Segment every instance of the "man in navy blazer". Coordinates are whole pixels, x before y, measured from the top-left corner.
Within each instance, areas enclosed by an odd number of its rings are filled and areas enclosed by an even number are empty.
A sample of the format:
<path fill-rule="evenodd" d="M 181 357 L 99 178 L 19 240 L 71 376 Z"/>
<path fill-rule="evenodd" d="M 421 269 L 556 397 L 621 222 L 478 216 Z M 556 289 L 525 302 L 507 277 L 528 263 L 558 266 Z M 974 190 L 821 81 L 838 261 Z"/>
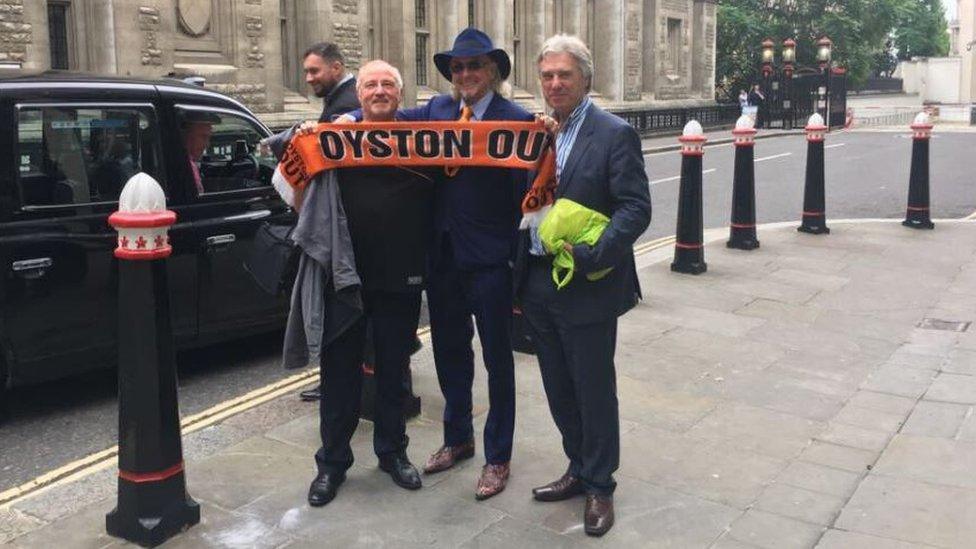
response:
<path fill-rule="evenodd" d="M 473 457 L 475 450 L 472 411 L 472 390 L 474 366 L 472 315 L 475 320 L 488 373 L 489 409 L 484 432 L 485 462 L 475 495 L 480 501 L 503 491 L 509 477 L 515 418 L 515 386 L 511 336 L 512 295 L 512 262 L 515 256 L 521 201 L 528 180 L 525 170 L 480 167 L 445 168 L 435 186 L 434 230 L 427 290 L 436 371 L 444 399 L 444 445 L 428 458 L 424 470 L 428 475 L 451 468 L 457 461 Z M 435 96 L 423 107 L 400 111 L 400 121 L 487 120 L 531 121 L 535 117 L 499 93 L 512 67 L 505 50 L 494 48 L 490 38 L 479 29 L 467 28 L 457 35 L 452 50 L 436 54 L 433 59 L 440 73 L 452 82 L 454 94 Z"/>
<path fill-rule="evenodd" d="M 588 97 L 592 75 L 592 56 L 583 42 L 574 36 L 558 35 L 546 40 L 537 61 L 544 96 L 560 126 L 556 136 L 557 182 L 556 199 L 568 199 L 609 216 L 609 224 L 595 245 L 566 245 L 573 255 L 577 273 L 568 285 L 558 290 L 551 277 L 553 256 L 545 254 L 534 227 L 523 241 L 516 278 L 518 295 L 536 350 L 547 398 L 569 462 L 566 473 L 556 481 L 532 490 L 538 501 L 560 501 L 585 492 L 584 527 L 588 535 L 603 535 L 613 526 L 613 473 L 619 466 L 619 426 L 614 363 L 617 317 L 636 305 L 641 295 L 631 246 L 649 225 L 651 214 L 650 196 L 639 136 L 626 122 L 594 105 Z M 608 275 L 592 282 L 584 275 L 612 267 Z"/>

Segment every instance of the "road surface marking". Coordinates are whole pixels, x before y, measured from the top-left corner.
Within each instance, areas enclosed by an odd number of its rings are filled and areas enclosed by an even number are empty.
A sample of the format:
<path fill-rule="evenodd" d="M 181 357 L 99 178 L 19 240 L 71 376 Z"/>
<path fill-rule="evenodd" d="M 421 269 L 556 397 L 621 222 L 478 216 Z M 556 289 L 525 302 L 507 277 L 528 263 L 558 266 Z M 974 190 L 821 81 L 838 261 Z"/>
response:
<path fill-rule="evenodd" d="M 754 160 L 756 163 L 779 158 L 790 156 L 794 153 L 791 152 L 782 153 L 766 157 L 759 158 Z"/>
<path fill-rule="evenodd" d="M 681 176 L 675 176 L 651 181 L 649 184 L 653 186 L 657 184 L 662 183 L 679 180 Z M 705 175 L 716 171 L 716 168 L 711 168 L 713 169 L 703 170 L 702 174 Z"/>
<path fill-rule="evenodd" d="M 827 145 L 823 148 L 827 149 L 845 146 L 847 144 L 845 143 L 838 143 L 836 144 Z"/>

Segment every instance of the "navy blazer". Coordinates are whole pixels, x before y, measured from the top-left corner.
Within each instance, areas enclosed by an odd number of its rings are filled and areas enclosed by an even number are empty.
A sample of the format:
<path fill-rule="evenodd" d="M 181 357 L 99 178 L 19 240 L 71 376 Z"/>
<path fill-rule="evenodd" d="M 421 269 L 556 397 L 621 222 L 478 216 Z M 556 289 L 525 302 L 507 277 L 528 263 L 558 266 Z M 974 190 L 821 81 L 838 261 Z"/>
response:
<path fill-rule="evenodd" d="M 650 193 L 639 135 L 623 120 L 591 103 L 561 174 L 555 198 L 567 198 L 606 215 L 611 219 L 608 226 L 595 246 L 576 245 L 573 251 L 576 273 L 569 285 L 555 292 L 561 309 L 567 311 L 567 320 L 576 325 L 615 318 L 632 308 L 640 297 L 640 289 L 634 261 L 633 244 L 649 225 L 651 217 Z M 528 241 L 527 234 L 520 246 L 516 277 L 516 296 L 520 290 L 527 266 Z M 605 278 L 590 282 L 583 274 L 598 271 L 610 267 L 614 268 Z"/>
<path fill-rule="evenodd" d="M 431 251 L 434 265 L 439 261 L 444 235 L 450 238 L 456 263 L 459 268 L 469 269 L 507 265 L 513 260 L 517 247 L 517 228 L 521 218 L 521 201 L 527 188 L 528 174 L 526 170 L 506 168 L 462 167 L 455 177 L 448 177 L 440 169 L 435 194 L 435 239 Z M 439 95 L 432 98 L 426 105 L 401 111 L 400 119 L 406 121 L 441 121 L 459 119 L 460 103 L 448 95 Z M 486 109 L 482 120 L 533 121 L 534 117 L 526 110 L 496 93 Z"/>

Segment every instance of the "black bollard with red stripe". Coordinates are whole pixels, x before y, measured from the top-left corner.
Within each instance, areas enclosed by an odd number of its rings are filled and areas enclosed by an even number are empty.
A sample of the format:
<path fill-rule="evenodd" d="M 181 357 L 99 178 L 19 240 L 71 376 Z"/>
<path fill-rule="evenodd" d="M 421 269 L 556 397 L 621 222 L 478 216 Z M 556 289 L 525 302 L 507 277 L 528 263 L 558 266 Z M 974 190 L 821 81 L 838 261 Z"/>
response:
<path fill-rule="evenodd" d="M 824 140 L 827 128 L 822 117 L 819 113 L 815 113 L 809 119 L 806 129 L 808 145 L 804 198 L 801 226 L 796 230 L 812 234 L 829 234 L 830 230 L 826 225 L 825 208 Z"/>
<path fill-rule="evenodd" d="M 675 272 L 697 275 L 706 272 L 707 266 L 704 260 L 702 182 L 703 147 L 706 140 L 700 124 L 693 120 L 687 123 L 680 138 L 682 159 L 674 260 L 670 268 Z"/>
<path fill-rule="evenodd" d="M 754 122 L 748 115 L 743 115 L 739 119 L 733 132 L 735 151 L 731 218 L 730 225 L 730 236 L 726 247 L 744 250 L 752 250 L 759 247 L 756 231 L 754 155 L 755 136 L 757 132 L 753 127 Z"/>
<path fill-rule="evenodd" d="M 908 201 L 906 217 L 902 224 L 907 227 L 918 229 L 933 229 L 934 225 L 930 217 L 929 182 L 929 144 L 933 126 L 926 113 L 921 112 L 916 117 L 911 127 L 913 134 L 913 142 Z"/>
<path fill-rule="evenodd" d="M 167 229 L 176 221 L 175 213 L 166 210 L 163 190 L 148 174 L 140 173 L 128 180 L 120 196 L 120 208 L 108 221 L 119 233 L 115 255 L 118 260 L 119 321 L 118 330 L 119 422 L 118 496 L 116 508 L 105 517 L 108 534 L 145 546 L 158 545 L 201 520 L 199 505 L 186 493 L 177 394 L 177 382 L 167 285 L 166 259 L 171 253 Z"/>

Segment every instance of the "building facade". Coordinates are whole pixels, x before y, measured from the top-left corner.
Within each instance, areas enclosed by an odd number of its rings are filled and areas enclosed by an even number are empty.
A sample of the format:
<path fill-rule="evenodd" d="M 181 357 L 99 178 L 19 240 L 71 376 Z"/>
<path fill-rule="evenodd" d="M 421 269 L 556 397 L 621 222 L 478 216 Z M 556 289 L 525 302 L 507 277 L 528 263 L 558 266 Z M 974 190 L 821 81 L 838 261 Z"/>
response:
<path fill-rule="evenodd" d="M 539 83 L 535 74 L 535 56 L 546 37 L 559 32 L 578 35 L 589 44 L 594 54 L 594 100 L 617 111 L 711 103 L 714 97 L 716 14 L 715 0 L 0 0 L 0 66 L 17 71 L 55 68 L 144 77 L 199 75 L 206 78 L 206 85 L 234 96 L 259 113 L 284 113 L 317 109 L 317 101 L 309 102 L 301 71 L 301 54 L 313 41 L 330 40 L 340 44 L 352 69 L 371 58 L 384 58 L 400 68 L 404 76 L 406 104 L 413 104 L 450 87 L 433 66 L 432 54 L 450 48 L 455 35 L 468 25 L 482 28 L 513 57 L 513 97 L 534 110 L 542 107 Z"/>

